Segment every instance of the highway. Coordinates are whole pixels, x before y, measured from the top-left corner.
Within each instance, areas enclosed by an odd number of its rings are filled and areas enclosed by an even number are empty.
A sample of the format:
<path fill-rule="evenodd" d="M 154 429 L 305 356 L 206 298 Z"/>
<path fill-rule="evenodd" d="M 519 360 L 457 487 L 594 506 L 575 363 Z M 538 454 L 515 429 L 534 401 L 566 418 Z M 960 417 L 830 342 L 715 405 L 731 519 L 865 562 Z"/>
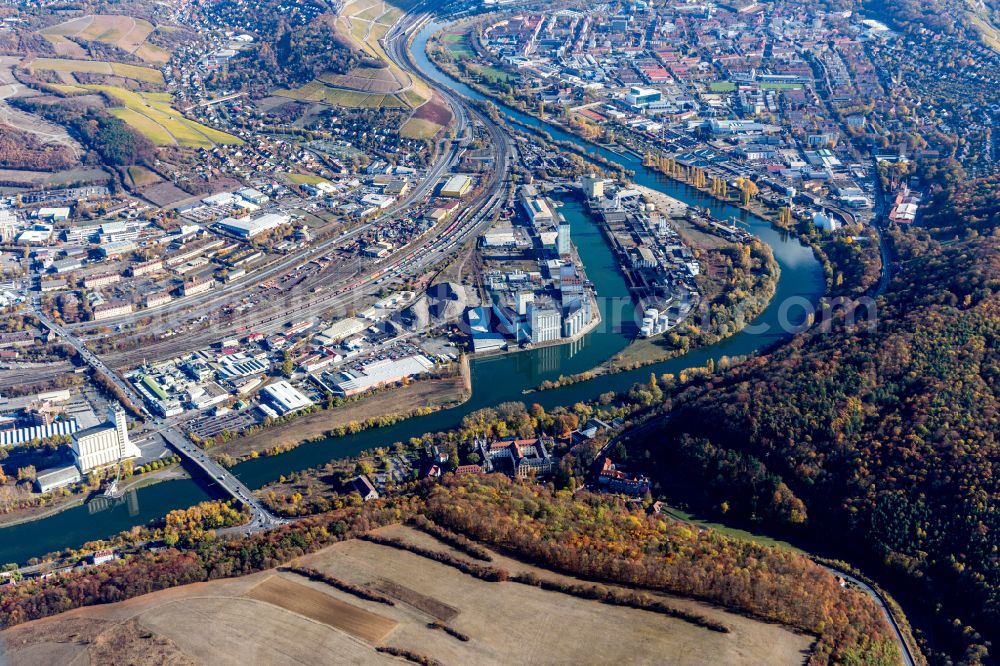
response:
<path fill-rule="evenodd" d="M 42 325 L 58 336 L 62 342 L 73 347 L 87 364 L 107 377 L 133 404 L 136 408 L 141 409 L 148 417 L 149 413 L 141 396 L 125 381 L 115 372 L 108 367 L 99 357 L 88 349 L 82 340 L 67 330 L 62 326 L 56 323 L 43 313 L 40 307 L 39 297 L 35 296 L 32 302 L 32 312 Z"/>

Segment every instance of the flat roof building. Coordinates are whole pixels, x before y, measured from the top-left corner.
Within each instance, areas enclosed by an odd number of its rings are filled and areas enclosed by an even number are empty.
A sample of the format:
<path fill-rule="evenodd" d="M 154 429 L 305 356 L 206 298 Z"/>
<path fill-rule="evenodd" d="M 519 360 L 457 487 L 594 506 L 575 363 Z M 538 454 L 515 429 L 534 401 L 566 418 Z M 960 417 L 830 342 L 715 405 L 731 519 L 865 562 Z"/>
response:
<path fill-rule="evenodd" d="M 282 415 L 297 411 L 313 405 L 311 400 L 296 389 L 286 380 L 282 380 L 264 387 L 261 392 L 271 405 Z"/>
<path fill-rule="evenodd" d="M 408 377 L 423 374 L 429 371 L 434 365 L 430 359 L 420 353 L 398 359 L 386 359 L 363 365 L 360 371 L 347 371 L 340 373 L 343 378 L 334 385 L 335 391 L 344 396 L 351 396 L 381 386 L 398 382 Z"/>
<path fill-rule="evenodd" d="M 250 219 L 237 219 L 229 217 L 223 219 L 216 223 L 217 226 L 226 231 L 234 234 L 242 238 L 249 239 L 290 222 L 290 216 L 282 214 L 269 213 Z"/>
<path fill-rule="evenodd" d="M 36 490 L 41 493 L 46 493 L 59 488 L 81 482 L 83 478 L 76 466 L 71 465 L 66 467 L 47 470 L 36 475 L 35 484 Z"/>
<path fill-rule="evenodd" d="M 439 194 L 444 197 L 460 197 L 467 193 L 471 187 L 472 181 L 470 177 L 462 174 L 458 174 L 451 177 L 442 187 Z"/>
<path fill-rule="evenodd" d="M 521 204 L 533 226 L 538 227 L 544 225 L 550 225 L 555 223 L 555 216 L 551 208 L 546 200 L 538 195 L 537 191 L 533 186 L 527 185 L 521 188 L 520 196 Z"/>

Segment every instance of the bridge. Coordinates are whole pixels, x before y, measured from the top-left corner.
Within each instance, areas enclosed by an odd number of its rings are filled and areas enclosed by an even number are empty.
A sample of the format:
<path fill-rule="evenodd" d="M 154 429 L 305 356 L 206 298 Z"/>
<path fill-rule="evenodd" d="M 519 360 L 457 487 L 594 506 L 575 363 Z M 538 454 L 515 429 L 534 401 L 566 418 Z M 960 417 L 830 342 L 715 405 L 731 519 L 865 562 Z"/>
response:
<path fill-rule="evenodd" d="M 103 375 L 138 409 L 148 416 L 149 414 L 144 400 L 126 381 L 110 368 L 87 347 L 82 340 L 62 326 L 51 320 L 41 309 L 39 300 L 36 296 L 32 306 L 32 313 L 43 326 L 59 337 L 62 342 L 71 346 L 78 353 L 79 357 L 96 371 Z"/>
<path fill-rule="evenodd" d="M 204 472 L 228 494 L 233 498 L 250 509 L 252 518 L 247 525 L 241 526 L 240 531 L 250 533 L 269 529 L 287 523 L 287 520 L 277 517 L 253 495 L 252 491 L 241 482 L 231 473 L 185 437 L 171 425 L 159 432 L 165 441 L 187 461 L 194 464 Z"/>

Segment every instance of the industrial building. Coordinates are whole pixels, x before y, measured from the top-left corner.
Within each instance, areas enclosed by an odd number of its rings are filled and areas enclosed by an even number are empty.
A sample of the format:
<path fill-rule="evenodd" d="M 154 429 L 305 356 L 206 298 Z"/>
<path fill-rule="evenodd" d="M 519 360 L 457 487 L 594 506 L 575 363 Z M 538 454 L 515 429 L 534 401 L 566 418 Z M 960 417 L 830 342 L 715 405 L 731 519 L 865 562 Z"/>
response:
<path fill-rule="evenodd" d="M 268 213 L 252 219 L 238 219 L 227 217 L 217 222 L 216 227 L 245 239 L 251 239 L 261 234 L 286 224 L 290 223 L 290 217 L 284 214 Z"/>
<path fill-rule="evenodd" d="M 47 425 L 34 425 L 29 427 L 0 431 L 0 447 L 8 447 L 15 446 L 35 440 L 43 440 L 53 437 L 71 435 L 79 429 L 76 419 L 68 419 L 54 422 Z"/>
<path fill-rule="evenodd" d="M 471 189 L 472 181 L 470 177 L 462 174 L 451 176 L 448 180 L 441 188 L 439 194 L 443 197 L 460 197 L 464 195 Z"/>
<path fill-rule="evenodd" d="M 339 344 L 342 340 L 365 330 L 369 324 L 359 319 L 352 317 L 335 322 L 318 334 L 315 338 L 316 344 L 327 345 Z"/>
<path fill-rule="evenodd" d="M 531 303 L 528 307 L 530 326 L 530 340 L 534 344 L 559 340 L 562 336 L 562 316 L 558 308 L 538 307 L 535 303 Z"/>
<path fill-rule="evenodd" d="M 35 490 L 41 493 L 47 493 L 83 481 L 83 477 L 75 466 L 71 465 L 67 467 L 59 467 L 39 472 L 35 479 Z"/>
<path fill-rule="evenodd" d="M 137 446 L 129 440 L 125 411 L 119 406 L 109 408 L 108 421 L 103 424 L 75 432 L 72 437 L 71 450 L 77 468 L 84 474 L 96 469 L 114 464 L 126 459 L 139 457 L 141 454 Z"/>
<path fill-rule="evenodd" d="M 520 196 L 520 203 L 532 225 L 537 228 L 543 226 L 553 225 L 555 222 L 555 215 L 550 205 L 544 198 L 539 196 L 536 189 L 530 185 L 525 185 L 521 187 Z"/>
<path fill-rule="evenodd" d="M 66 467 L 51 469 L 37 474 L 35 481 L 35 488 L 38 493 L 46 493 L 70 485 L 81 482 L 83 478 L 76 466 L 71 465 Z"/>
<path fill-rule="evenodd" d="M 571 235 L 570 226 L 565 220 L 561 220 L 557 232 L 557 251 L 560 256 L 568 256 L 571 252 Z"/>
<path fill-rule="evenodd" d="M 287 380 L 281 380 L 265 387 L 261 393 L 280 415 L 285 415 L 303 409 L 312 405 L 312 401 L 295 388 Z"/>
<path fill-rule="evenodd" d="M 385 359 L 366 364 L 358 371 L 346 371 L 339 373 L 340 380 L 335 383 L 334 388 L 335 392 L 345 397 L 358 394 L 378 387 L 398 382 L 410 377 L 426 373 L 433 368 L 434 364 L 431 360 L 422 354 L 415 354 L 410 356 L 397 359 Z"/>
<path fill-rule="evenodd" d="M 600 199 L 604 197 L 605 187 L 604 179 L 600 178 L 594 173 L 586 174 L 582 179 L 582 189 L 585 196 L 589 199 Z"/>

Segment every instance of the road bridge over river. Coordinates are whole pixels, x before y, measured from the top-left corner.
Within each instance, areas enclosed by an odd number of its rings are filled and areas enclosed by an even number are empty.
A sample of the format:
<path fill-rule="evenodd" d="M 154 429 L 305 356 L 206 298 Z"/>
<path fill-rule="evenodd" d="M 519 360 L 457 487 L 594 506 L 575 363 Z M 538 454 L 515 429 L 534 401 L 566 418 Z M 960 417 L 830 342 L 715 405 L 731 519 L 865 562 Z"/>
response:
<path fill-rule="evenodd" d="M 251 521 L 246 525 L 240 530 L 248 533 L 272 528 L 289 521 L 276 516 L 236 477 L 197 446 L 190 441 L 171 425 L 159 432 L 169 445 L 188 461 L 202 470 L 229 495 L 249 508 L 251 513 Z"/>

